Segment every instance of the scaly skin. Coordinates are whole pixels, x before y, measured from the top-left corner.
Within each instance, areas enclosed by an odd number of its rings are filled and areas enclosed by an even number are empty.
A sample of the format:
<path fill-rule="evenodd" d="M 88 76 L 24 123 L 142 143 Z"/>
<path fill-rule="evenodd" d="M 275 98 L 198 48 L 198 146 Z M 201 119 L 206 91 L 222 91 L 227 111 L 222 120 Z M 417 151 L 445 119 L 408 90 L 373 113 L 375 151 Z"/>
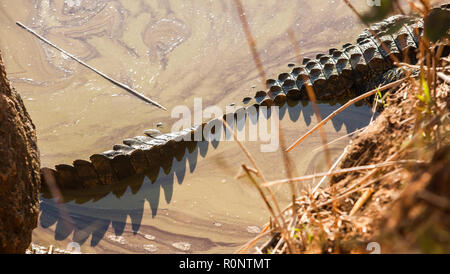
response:
<path fill-rule="evenodd" d="M 379 85 L 396 79 L 385 75 L 392 75 L 393 61 L 400 60 L 413 64 L 417 61 L 416 56 L 419 40 L 423 32 L 423 21 L 417 17 L 395 15 L 371 26 L 372 31 L 366 30 L 358 37 L 355 45 L 345 44 L 341 50 L 331 48 L 327 54 L 318 54 L 315 59 L 304 58 L 302 65 L 293 67 L 291 72 L 279 74 L 278 79 L 271 79 L 267 80 L 268 91 L 258 91 L 253 98 L 249 97 L 244 98 L 241 108 L 236 111 L 244 111 L 250 106 L 257 106 L 283 105 L 286 101 L 297 100 L 308 100 L 306 85 L 312 86 L 318 101 L 345 100 L 365 92 Z M 132 176 L 141 175 L 157 176 L 161 166 L 167 175 L 170 171 L 173 158 L 181 160 L 187 147 L 192 152 L 196 145 L 194 141 L 178 141 L 185 136 L 190 136 L 192 140 L 196 131 L 201 131 L 207 123 L 201 125 L 178 132 L 166 134 L 161 134 L 154 132 L 145 132 L 146 136 L 138 136 L 124 140 L 122 145 L 115 145 L 112 150 L 90 156 L 90 161 L 82 160 L 75 160 L 72 165 L 58 165 L 53 169 L 49 169 L 54 175 L 57 185 L 61 190 L 84 189 L 102 185 L 113 185 Z M 439 7 L 448 11 L 450 4 Z M 393 28 L 397 29 L 391 34 Z M 376 34 L 375 38 L 372 33 Z"/>

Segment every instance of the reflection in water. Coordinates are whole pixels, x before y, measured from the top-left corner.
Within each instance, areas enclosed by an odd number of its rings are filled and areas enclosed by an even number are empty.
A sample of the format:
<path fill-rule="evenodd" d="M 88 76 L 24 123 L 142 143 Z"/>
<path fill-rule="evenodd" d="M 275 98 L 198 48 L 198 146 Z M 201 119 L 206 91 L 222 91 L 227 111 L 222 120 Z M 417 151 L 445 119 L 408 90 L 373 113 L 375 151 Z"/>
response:
<path fill-rule="evenodd" d="M 199 142 L 186 142 L 177 146 L 172 155 L 168 155 L 159 166 L 143 175 L 127 179 L 114 186 L 104 186 L 79 192 L 63 192 L 65 204 L 60 207 L 69 214 L 60 214 L 60 210 L 48 193 L 42 196 L 40 223 L 41 228 L 52 231 L 55 241 L 67 240 L 78 242 L 83 248 L 87 244 L 97 252 L 108 252 L 102 243 L 106 242 L 121 246 L 127 252 L 173 252 L 180 251 L 174 239 L 178 238 L 190 248 L 184 252 L 212 252 L 217 249 L 226 252 L 234 251 L 238 245 L 252 236 L 248 231 L 254 230 L 254 225 L 248 223 L 246 236 L 242 236 L 242 231 L 245 231 L 245 221 L 240 220 L 235 224 L 232 217 L 225 222 L 209 221 L 207 217 L 225 215 L 228 210 L 227 206 L 214 209 L 203 207 L 193 214 L 191 205 L 203 199 L 202 195 L 208 192 L 203 188 L 213 188 L 208 191 L 221 191 L 217 184 L 212 186 L 205 182 L 196 189 L 180 188 L 179 193 L 174 193 L 175 186 L 181 186 L 188 176 L 188 184 L 195 183 L 199 180 L 197 176 L 220 180 L 203 174 L 208 167 L 202 164 L 200 171 L 196 169 L 201 158 L 209 159 L 208 155 L 221 150 L 221 146 L 226 146 L 227 142 L 203 141 Z M 337 133 L 344 125 L 348 133 L 365 126 L 369 120 L 371 115 L 369 106 L 353 107 L 346 110 L 341 117 L 332 119 L 333 128 Z M 302 124 L 301 116 L 305 124 L 310 126 L 313 113 L 311 104 L 304 105 L 300 102 L 295 104 L 286 104 L 280 108 L 281 126 L 286 119 L 293 125 Z M 247 196 L 252 191 L 248 188 L 243 194 L 235 185 L 229 184 L 224 189 L 223 195 L 216 195 L 216 199 L 222 198 L 228 202 L 233 202 L 227 195 Z M 208 237 L 200 231 L 194 234 L 185 233 L 194 225 L 198 231 L 201 226 L 213 233 L 230 233 L 229 237 Z M 238 207 L 238 211 L 253 210 L 265 217 L 264 207 L 255 206 L 233 205 Z M 339 107 L 322 104 L 320 108 L 322 115 L 326 116 Z M 167 217 L 169 213 L 173 223 L 171 230 L 175 227 L 175 232 L 165 231 L 166 223 L 160 219 Z M 177 194 L 185 197 L 176 206 L 171 205 Z M 259 119 L 267 119 L 261 115 L 257 118 L 252 116 L 247 122 L 255 123 Z M 278 192 L 277 197 L 282 201 L 288 201 L 283 192 Z M 151 245 L 144 247 L 143 241 L 148 241 L 149 237 L 153 239 Z M 304 161 L 303 157 L 293 155 L 294 159 Z M 215 203 L 219 201 L 209 198 L 209 203 Z M 267 164 L 263 164 L 262 169 L 271 167 Z M 257 224 L 261 225 L 266 221 L 265 218 Z M 151 218 L 146 217 L 147 212 L 151 213 Z M 160 208 L 163 203 L 167 208 Z M 161 242 L 155 243 L 156 238 Z M 127 225 L 131 228 L 126 230 Z M 243 130 L 238 126 L 238 130 Z"/>

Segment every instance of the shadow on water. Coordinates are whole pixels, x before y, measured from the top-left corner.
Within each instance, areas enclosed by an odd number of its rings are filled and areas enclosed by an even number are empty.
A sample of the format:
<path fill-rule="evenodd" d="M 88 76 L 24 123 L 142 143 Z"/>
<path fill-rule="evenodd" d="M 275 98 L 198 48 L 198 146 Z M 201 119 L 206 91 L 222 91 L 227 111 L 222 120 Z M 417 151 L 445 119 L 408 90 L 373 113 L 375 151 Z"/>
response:
<path fill-rule="evenodd" d="M 113 186 L 105 186 L 73 193 L 63 191 L 64 204 L 58 205 L 48 192 L 41 195 L 41 205 L 40 226 L 45 229 L 56 224 L 54 235 L 55 240 L 60 241 L 68 238 L 73 233 L 73 241 L 82 245 L 91 237 L 90 245 L 94 247 L 103 239 L 110 226 L 112 227 L 116 236 L 122 235 L 129 215 L 133 233 L 137 234 L 141 226 L 144 213 L 145 203 L 148 202 L 153 219 L 157 216 L 160 199 L 164 199 L 167 204 L 171 203 L 173 196 L 174 184 L 182 184 L 185 179 L 186 172 L 193 173 L 196 168 L 199 157 L 206 158 L 208 150 L 218 148 L 220 141 L 201 141 L 188 143 L 171 154 L 164 155 L 164 160 L 155 170 L 149 170 L 146 174 L 129 178 Z M 338 131 L 345 125 L 348 133 L 367 125 L 371 115 L 369 106 L 365 105 L 364 107 L 356 107 L 352 106 L 336 117 L 332 119 L 333 128 Z M 297 122 L 302 113 L 306 125 L 310 125 L 315 118 L 311 104 L 299 102 L 294 104 L 286 104 L 280 108 L 280 121 L 287 116 L 293 122 Z M 320 104 L 321 117 L 326 117 L 341 105 Z M 250 117 L 251 122 L 254 123 L 260 118 Z M 238 123 L 238 131 L 243 129 Z"/>

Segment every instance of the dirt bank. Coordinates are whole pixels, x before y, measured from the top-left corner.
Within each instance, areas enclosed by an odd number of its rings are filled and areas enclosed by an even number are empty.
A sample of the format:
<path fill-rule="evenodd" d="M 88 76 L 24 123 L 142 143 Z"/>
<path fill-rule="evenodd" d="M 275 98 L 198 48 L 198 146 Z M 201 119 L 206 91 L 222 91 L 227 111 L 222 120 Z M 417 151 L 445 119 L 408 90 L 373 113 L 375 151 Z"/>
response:
<path fill-rule="evenodd" d="M 24 253 L 31 241 L 32 230 L 37 226 L 39 208 L 40 176 L 39 154 L 36 143 L 35 128 L 19 94 L 10 84 L 6 76 L 6 71 L 0 54 L 0 253 Z"/>

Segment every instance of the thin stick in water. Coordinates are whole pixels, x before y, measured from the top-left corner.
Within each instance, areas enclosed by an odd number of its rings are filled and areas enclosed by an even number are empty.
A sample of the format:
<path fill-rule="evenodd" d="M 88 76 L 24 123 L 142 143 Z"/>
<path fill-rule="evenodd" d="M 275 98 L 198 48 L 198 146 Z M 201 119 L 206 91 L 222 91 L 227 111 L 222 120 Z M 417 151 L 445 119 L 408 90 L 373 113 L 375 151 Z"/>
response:
<path fill-rule="evenodd" d="M 120 82 L 113 79 L 107 75 L 95 68 L 89 65 L 83 61 L 71 54 L 56 45 L 40 35 L 30 28 L 21 23 L 22 22 L 17 21 L 16 24 L 34 35 L 42 41 L 53 47 L 67 56 L 71 58 L 82 65 L 90 69 L 95 72 L 99 75 L 116 85 L 124 89 L 128 92 L 142 100 L 164 110 L 168 110 L 165 107 L 147 97 L 128 86 Z"/>

